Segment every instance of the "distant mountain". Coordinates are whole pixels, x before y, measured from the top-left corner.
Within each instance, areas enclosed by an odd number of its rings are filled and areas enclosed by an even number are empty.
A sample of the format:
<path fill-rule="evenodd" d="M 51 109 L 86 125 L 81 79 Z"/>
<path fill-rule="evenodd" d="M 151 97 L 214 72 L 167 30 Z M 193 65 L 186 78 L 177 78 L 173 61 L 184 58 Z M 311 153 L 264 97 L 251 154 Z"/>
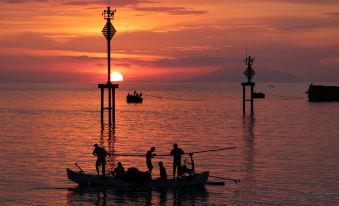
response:
<path fill-rule="evenodd" d="M 244 69 L 242 70 L 229 70 L 225 68 L 221 68 L 221 69 L 215 71 L 204 75 L 189 79 L 184 80 L 190 82 L 239 82 L 244 81 L 247 79 L 246 78 L 243 73 L 244 73 Z M 302 81 L 302 80 L 293 75 L 286 72 L 282 72 L 268 69 L 254 69 L 256 73 L 255 74 L 254 78 L 253 78 L 255 82 L 298 82 Z"/>

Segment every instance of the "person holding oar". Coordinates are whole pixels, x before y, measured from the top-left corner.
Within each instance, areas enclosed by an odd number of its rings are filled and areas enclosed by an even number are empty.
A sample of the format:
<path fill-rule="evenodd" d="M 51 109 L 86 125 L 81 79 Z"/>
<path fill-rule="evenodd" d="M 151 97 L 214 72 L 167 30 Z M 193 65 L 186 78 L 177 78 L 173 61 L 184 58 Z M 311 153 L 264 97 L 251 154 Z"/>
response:
<path fill-rule="evenodd" d="M 96 170 L 99 177 L 100 173 L 99 175 L 99 167 L 101 164 L 102 168 L 102 175 L 105 176 L 105 170 L 106 160 L 106 156 L 108 155 L 107 151 L 103 148 L 98 146 L 98 144 L 94 144 L 94 148 L 93 153 L 94 156 L 97 156 L 96 166 Z"/>
<path fill-rule="evenodd" d="M 153 169 L 153 167 L 151 159 L 155 157 L 157 155 L 153 152 L 155 152 L 155 147 L 151 147 L 151 148 L 148 152 L 147 150 L 146 157 L 146 162 L 149 174 L 151 174 Z"/>
<path fill-rule="evenodd" d="M 177 174 L 178 177 L 181 176 L 181 155 L 184 155 L 184 151 L 181 148 L 180 149 L 176 143 L 173 146 L 173 148 L 170 153 L 171 156 L 173 156 L 173 179 L 175 179 L 175 174 L 177 169 L 178 176 Z"/>

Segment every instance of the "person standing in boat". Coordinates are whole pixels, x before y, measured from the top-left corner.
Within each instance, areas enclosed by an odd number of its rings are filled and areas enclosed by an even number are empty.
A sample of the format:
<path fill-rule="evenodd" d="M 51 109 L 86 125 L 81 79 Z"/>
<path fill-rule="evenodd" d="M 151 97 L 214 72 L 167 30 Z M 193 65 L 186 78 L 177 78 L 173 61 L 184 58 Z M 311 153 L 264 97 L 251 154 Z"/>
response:
<path fill-rule="evenodd" d="M 173 155 L 173 179 L 175 179 L 175 174 L 177 169 L 177 176 L 181 176 L 181 155 L 185 154 L 184 153 L 184 152 L 181 148 L 180 149 L 176 143 L 173 146 L 173 148 L 170 154 L 172 157 Z"/>
<path fill-rule="evenodd" d="M 155 157 L 157 155 L 153 152 L 155 152 L 155 147 L 151 147 L 151 148 L 148 152 L 147 150 L 146 157 L 146 162 L 149 174 L 151 174 L 153 169 L 153 167 L 151 159 Z"/>
<path fill-rule="evenodd" d="M 164 168 L 163 163 L 164 162 L 160 161 L 158 163 L 160 171 L 160 180 L 167 180 L 167 173 L 165 167 Z"/>
<path fill-rule="evenodd" d="M 99 172 L 99 167 L 101 164 L 102 168 L 102 175 L 105 176 L 105 169 L 106 161 L 106 157 L 108 153 L 107 152 L 104 148 L 98 146 L 98 144 L 94 144 L 94 148 L 93 153 L 94 156 L 97 156 L 96 167 L 97 174 L 100 175 Z"/>

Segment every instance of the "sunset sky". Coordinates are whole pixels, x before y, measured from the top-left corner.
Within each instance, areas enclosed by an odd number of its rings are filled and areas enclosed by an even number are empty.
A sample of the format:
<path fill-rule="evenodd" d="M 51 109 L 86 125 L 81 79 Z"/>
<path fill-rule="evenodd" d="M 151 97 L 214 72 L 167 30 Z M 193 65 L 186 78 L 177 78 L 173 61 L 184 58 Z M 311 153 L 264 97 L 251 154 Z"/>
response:
<path fill-rule="evenodd" d="M 246 46 L 249 54 L 256 57 L 254 68 L 263 68 L 291 73 L 304 81 L 339 81 L 339 0 L 213 0 L 209 1 L 195 0 L 111 0 L 111 7 L 117 10 L 113 24 L 117 31 L 111 43 L 112 51 L 112 71 L 120 71 L 126 80 L 133 81 L 159 80 L 157 81 L 184 79 L 202 75 L 222 68 L 242 72 L 245 68 L 244 61 Z M 105 22 L 101 14 L 108 1 L 90 0 L 0 0 L 0 82 L 98 82 L 105 81 L 107 76 L 106 41 L 101 32 Z"/>

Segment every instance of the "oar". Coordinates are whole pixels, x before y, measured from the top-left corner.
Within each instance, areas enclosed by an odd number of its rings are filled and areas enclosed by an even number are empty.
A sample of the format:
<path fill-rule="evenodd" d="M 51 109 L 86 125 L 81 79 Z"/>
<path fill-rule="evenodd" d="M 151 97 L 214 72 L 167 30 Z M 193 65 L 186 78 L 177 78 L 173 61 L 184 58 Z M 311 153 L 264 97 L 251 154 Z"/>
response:
<path fill-rule="evenodd" d="M 239 182 L 240 184 L 240 179 L 226 178 L 222 177 L 214 176 L 209 175 L 209 177 L 211 177 L 219 179 L 229 180 L 233 181 L 233 182 L 238 184 Z"/>
<path fill-rule="evenodd" d="M 80 172 L 84 173 L 84 172 L 80 166 L 79 166 L 77 162 L 73 164 L 76 166 L 77 166 L 80 171 Z"/>
<path fill-rule="evenodd" d="M 206 182 L 206 185 L 211 185 L 218 186 L 222 186 L 226 184 L 223 182 L 212 182 L 208 181 L 210 182 Z"/>

